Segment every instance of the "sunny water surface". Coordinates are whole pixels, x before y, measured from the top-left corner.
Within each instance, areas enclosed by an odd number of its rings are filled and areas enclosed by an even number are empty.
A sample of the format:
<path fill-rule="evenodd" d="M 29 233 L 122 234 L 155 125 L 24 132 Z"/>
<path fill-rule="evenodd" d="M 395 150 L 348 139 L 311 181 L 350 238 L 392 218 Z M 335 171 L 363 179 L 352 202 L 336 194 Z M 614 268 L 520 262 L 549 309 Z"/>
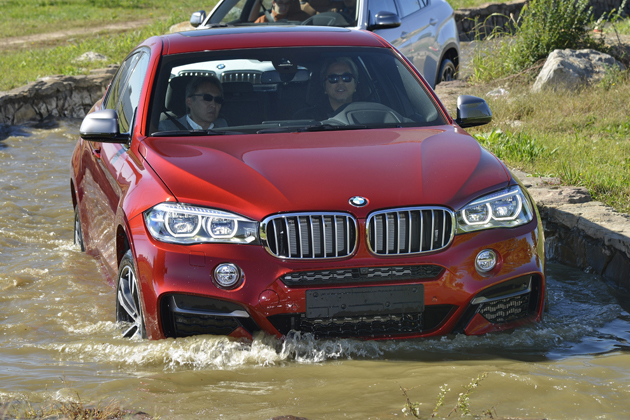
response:
<path fill-rule="evenodd" d="M 465 385 L 482 373 L 489 373 L 471 397 L 471 410 L 478 414 L 493 407 L 498 416 L 546 417 L 552 419 L 626 419 L 630 413 L 630 315 L 618 304 L 628 300 L 614 295 L 598 278 L 557 264 L 549 267 L 550 310 L 544 323 L 505 334 L 476 337 L 459 336 L 437 339 L 396 342 L 365 342 L 350 340 L 315 341 L 307 337 L 293 337 L 284 341 L 259 336 L 253 343 L 234 342 L 225 338 L 203 337 L 152 342 L 122 340 L 114 322 L 114 289 L 101 278 L 98 261 L 79 252 L 72 242 L 72 211 L 69 190 L 69 159 L 76 140 L 79 121 L 63 119 L 44 128 L 0 127 L 0 318 L 0 400 L 76 399 L 96 403 L 116 398 L 124 407 L 138 409 L 169 419 L 263 419 L 290 414 L 311 419 L 401 419 L 404 399 L 399 386 L 407 388 L 410 400 L 422 402 L 421 414 L 428 418 L 443 384 L 450 388 L 441 415 L 447 415 Z"/>

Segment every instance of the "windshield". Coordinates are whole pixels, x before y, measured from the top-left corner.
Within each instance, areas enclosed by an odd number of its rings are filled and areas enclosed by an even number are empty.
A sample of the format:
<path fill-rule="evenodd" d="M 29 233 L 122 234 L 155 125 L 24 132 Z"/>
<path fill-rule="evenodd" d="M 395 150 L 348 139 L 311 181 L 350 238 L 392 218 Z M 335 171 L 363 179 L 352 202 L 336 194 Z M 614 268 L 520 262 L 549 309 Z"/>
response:
<path fill-rule="evenodd" d="M 343 27 L 356 26 L 358 9 L 356 0 L 225 0 L 214 10 L 206 23 L 207 26 L 220 24 L 227 25 L 264 25 L 272 24 L 276 25 L 289 24 L 294 24 Z"/>
<path fill-rule="evenodd" d="M 158 75 L 148 131 L 154 135 L 215 134 L 364 129 L 392 127 L 415 127 L 446 124 L 433 101 L 417 78 L 392 51 L 384 48 L 328 47 L 302 47 L 206 52 L 163 57 Z"/>

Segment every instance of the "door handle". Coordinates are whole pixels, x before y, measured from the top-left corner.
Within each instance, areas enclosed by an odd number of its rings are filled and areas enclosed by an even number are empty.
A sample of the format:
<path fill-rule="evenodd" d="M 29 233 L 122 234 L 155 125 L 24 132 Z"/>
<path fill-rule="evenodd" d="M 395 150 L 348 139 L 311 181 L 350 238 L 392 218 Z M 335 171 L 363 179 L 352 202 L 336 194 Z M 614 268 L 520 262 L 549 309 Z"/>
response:
<path fill-rule="evenodd" d="M 403 31 L 400 36 L 400 38 L 404 38 L 403 39 L 407 37 L 408 33 L 409 32 Z"/>
<path fill-rule="evenodd" d="M 101 159 L 101 149 L 99 148 L 97 149 L 92 149 L 92 153 L 95 158 L 97 159 Z"/>
<path fill-rule="evenodd" d="M 436 25 L 438 22 L 438 20 L 434 18 L 431 18 L 429 23 L 431 23 L 429 24 L 433 26 Z"/>

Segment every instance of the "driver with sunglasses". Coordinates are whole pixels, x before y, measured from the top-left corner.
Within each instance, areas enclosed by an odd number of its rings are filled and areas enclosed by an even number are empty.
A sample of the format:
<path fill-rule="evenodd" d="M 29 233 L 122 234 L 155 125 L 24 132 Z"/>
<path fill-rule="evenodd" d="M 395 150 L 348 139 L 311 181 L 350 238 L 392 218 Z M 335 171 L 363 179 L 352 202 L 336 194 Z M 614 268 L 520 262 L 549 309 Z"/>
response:
<path fill-rule="evenodd" d="M 178 119 L 166 120 L 160 122 L 159 131 L 195 130 L 205 130 L 226 127 L 227 123 L 224 118 L 218 118 L 221 107 L 224 102 L 223 89 L 220 80 L 213 76 L 199 76 L 192 79 L 186 87 L 186 100 L 187 114 Z"/>
<path fill-rule="evenodd" d="M 340 112 L 349 104 L 353 101 L 356 92 L 358 81 L 358 70 L 354 62 L 349 57 L 338 57 L 327 64 L 323 69 L 321 76 L 325 97 L 322 104 L 298 111 L 293 117 L 297 119 L 312 119 L 322 121 L 332 117 Z"/>

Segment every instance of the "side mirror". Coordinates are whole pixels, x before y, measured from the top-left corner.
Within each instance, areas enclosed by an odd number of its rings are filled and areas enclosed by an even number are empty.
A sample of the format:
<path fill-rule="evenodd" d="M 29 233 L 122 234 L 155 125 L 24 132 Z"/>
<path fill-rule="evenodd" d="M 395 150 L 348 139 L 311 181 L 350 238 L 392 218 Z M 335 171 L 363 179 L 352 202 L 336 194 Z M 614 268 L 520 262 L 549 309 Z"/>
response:
<path fill-rule="evenodd" d="M 463 128 L 483 125 L 491 122 L 492 118 L 492 114 L 485 100 L 478 97 L 467 95 L 462 95 L 458 97 L 457 104 L 457 118 L 455 121 L 459 126 Z"/>
<path fill-rule="evenodd" d="M 203 9 L 199 11 L 195 12 L 191 15 L 190 21 L 190 25 L 196 28 L 201 25 L 206 18 L 206 13 Z"/>
<path fill-rule="evenodd" d="M 127 143 L 130 139 L 130 134 L 119 134 L 118 116 L 116 111 L 112 109 L 106 109 L 88 114 L 83 120 L 79 131 L 82 138 L 89 141 L 94 141 L 106 143 Z"/>
<path fill-rule="evenodd" d="M 390 12 L 381 11 L 375 15 L 373 23 L 369 25 L 367 29 L 371 31 L 381 29 L 395 28 L 401 26 L 401 19 L 396 13 Z"/>

